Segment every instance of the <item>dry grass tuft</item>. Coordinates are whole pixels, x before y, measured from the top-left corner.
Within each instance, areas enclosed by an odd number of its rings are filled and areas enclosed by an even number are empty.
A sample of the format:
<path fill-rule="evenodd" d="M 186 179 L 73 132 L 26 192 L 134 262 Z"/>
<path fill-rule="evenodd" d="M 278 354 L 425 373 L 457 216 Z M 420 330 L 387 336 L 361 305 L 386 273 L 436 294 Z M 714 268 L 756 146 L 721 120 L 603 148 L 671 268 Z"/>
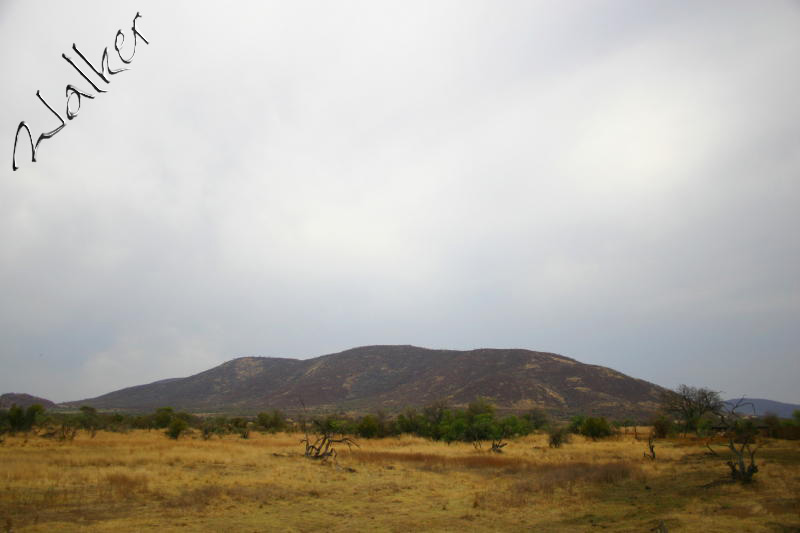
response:
<path fill-rule="evenodd" d="M 532 471 L 532 475 L 523 480 L 519 481 L 512 486 L 511 491 L 524 494 L 539 493 L 552 493 L 557 489 L 563 489 L 571 493 L 576 483 L 611 484 L 618 483 L 640 474 L 640 468 L 636 465 L 625 462 L 610 462 L 601 464 L 579 463 L 551 464 L 543 465 Z"/>
<path fill-rule="evenodd" d="M 116 472 L 105 475 L 105 481 L 111 493 L 111 495 L 120 499 L 127 499 L 132 497 L 138 493 L 146 493 L 148 489 L 149 479 L 145 474 L 131 474 Z"/>
<path fill-rule="evenodd" d="M 222 488 L 216 485 L 208 485 L 206 486 L 186 490 L 164 501 L 163 506 L 169 508 L 184 508 L 203 509 L 223 498 L 224 492 Z"/>

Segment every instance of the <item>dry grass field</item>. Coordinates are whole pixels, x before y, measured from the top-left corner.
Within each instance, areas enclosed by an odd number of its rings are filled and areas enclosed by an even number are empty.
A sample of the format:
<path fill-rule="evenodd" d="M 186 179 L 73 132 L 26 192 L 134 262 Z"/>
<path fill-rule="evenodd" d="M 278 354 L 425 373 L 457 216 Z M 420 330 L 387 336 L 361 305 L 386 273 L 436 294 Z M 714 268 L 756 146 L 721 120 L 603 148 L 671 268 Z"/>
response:
<path fill-rule="evenodd" d="M 99 432 L 93 439 L 82 432 L 73 442 L 61 443 L 36 437 L 8 437 L 0 447 L 0 532 L 56 532 L 226 531 L 231 532 L 315 531 L 649 531 L 662 521 L 669 531 L 735 532 L 742 531 L 800 531 L 800 442 L 768 441 L 758 452 L 760 471 L 750 486 L 726 483 L 728 472 L 722 457 L 708 457 L 699 443 L 689 440 L 658 441 L 655 462 L 642 457 L 647 444 L 627 436 L 592 443 L 579 437 L 559 449 L 548 449 L 545 435 L 536 435 L 512 441 L 501 455 L 478 451 L 468 444 L 448 445 L 411 437 L 360 441 L 361 449 L 342 450 L 336 462 L 326 464 L 303 458 L 299 434 L 253 435 L 247 440 L 230 436 L 206 441 L 191 435 L 174 442 L 160 432 L 136 431 L 125 434 Z"/>

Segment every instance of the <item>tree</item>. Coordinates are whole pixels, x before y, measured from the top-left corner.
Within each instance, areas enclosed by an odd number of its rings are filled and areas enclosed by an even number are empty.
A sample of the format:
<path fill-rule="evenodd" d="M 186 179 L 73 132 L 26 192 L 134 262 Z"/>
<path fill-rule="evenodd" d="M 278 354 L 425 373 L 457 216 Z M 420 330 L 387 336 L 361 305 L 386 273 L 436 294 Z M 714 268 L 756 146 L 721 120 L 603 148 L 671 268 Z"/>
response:
<path fill-rule="evenodd" d="M 8 415 L 8 411 L 4 409 L 0 409 L 0 435 L 1 435 L 11 430 L 11 427 L 9 421 Z"/>
<path fill-rule="evenodd" d="M 442 437 L 443 422 L 450 412 L 447 400 L 441 398 L 430 405 L 426 406 L 423 410 L 424 426 L 422 435 L 439 441 Z"/>
<path fill-rule="evenodd" d="M 682 384 L 674 391 L 666 391 L 661 398 L 661 405 L 663 410 L 681 421 L 685 433 L 689 431 L 697 431 L 698 426 L 705 415 L 719 416 L 724 407 L 724 403 L 721 399 L 719 393 L 706 388 L 699 388 Z"/>
<path fill-rule="evenodd" d="M 405 433 L 414 434 L 420 436 L 425 436 L 425 420 L 414 408 L 407 408 L 404 413 L 398 415 L 396 422 L 396 428 L 399 433 Z"/>
<path fill-rule="evenodd" d="M 497 433 L 497 429 L 494 419 L 495 407 L 487 398 L 479 397 L 476 400 L 470 403 L 466 411 L 466 423 L 465 440 L 471 441 L 476 448 L 480 448 L 483 440 L 494 440 Z"/>

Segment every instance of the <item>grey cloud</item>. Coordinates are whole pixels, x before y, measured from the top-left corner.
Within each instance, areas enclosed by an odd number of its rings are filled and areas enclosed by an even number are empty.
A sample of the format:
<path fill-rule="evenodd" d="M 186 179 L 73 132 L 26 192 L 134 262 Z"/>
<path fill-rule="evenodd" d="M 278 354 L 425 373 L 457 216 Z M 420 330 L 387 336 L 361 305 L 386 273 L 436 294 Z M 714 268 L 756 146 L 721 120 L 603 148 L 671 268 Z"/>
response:
<path fill-rule="evenodd" d="M 44 9 L 9 1 L 0 12 L 0 61 L 14 76 L 4 84 L 0 124 L 9 139 L 22 118 L 41 128 L 54 122 L 34 96 L 37 88 L 62 107 L 64 84 L 81 82 L 59 56 L 75 41 L 94 58 L 140 10 L 142 31 L 153 43 L 138 53 L 130 71 L 113 78 L 109 93 L 89 102 L 65 130 L 44 144 L 38 161 L 12 174 L 9 159 L 0 172 L 0 339 L 0 389 L 30 392 L 60 400 L 75 399 L 142 382 L 196 372 L 238 355 L 310 356 L 374 342 L 457 348 L 513 346 L 555 351 L 670 386 L 689 381 L 725 391 L 797 402 L 798 241 L 796 237 L 800 75 L 790 67 L 800 50 L 796 29 L 800 14 L 794 4 L 605 2 L 563 6 L 533 3 L 241 3 L 230 8 L 192 3 L 86 3 L 75 9 L 55 2 Z"/>

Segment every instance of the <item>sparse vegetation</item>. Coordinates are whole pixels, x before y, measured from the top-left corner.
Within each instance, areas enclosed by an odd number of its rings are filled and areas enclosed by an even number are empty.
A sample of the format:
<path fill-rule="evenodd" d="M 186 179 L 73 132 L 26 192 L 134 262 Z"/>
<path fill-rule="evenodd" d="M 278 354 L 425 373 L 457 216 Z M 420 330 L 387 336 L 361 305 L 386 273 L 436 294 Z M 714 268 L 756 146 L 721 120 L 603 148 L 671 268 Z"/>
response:
<path fill-rule="evenodd" d="M 595 441 L 577 434 L 569 446 L 548 448 L 549 435 L 543 433 L 511 438 L 502 455 L 476 451 L 469 442 L 446 442 L 406 435 L 361 440 L 361 448 L 340 448 L 336 464 L 305 460 L 297 433 L 252 433 L 247 441 L 230 432 L 204 441 L 199 431 L 174 441 L 147 429 L 118 433 L 99 430 L 94 438 L 82 430 L 71 443 L 9 435 L 0 451 L 0 524 L 12 522 L 15 533 L 78 530 L 92 532 L 263 530 L 370 530 L 485 531 L 580 531 L 598 529 L 648 532 L 662 521 L 670 531 L 789 531 L 800 526 L 797 509 L 800 486 L 800 441 L 769 440 L 759 450 L 758 491 L 739 484 L 709 485 L 728 473 L 719 458 L 703 455 L 695 437 L 673 437 L 658 441 L 658 462 L 642 458 L 643 441 L 611 437 Z"/>
<path fill-rule="evenodd" d="M 170 529 L 157 514 L 165 505 L 194 528 L 199 511 L 209 520 L 194 529 L 214 530 L 236 524 L 246 529 L 254 523 L 238 516 L 260 516 L 259 528 L 272 519 L 259 510 L 280 501 L 282 521 L 272 528 L 310 529 L 338 516 L 377 521 L 378 529 L 392 529 L 378 514 L 399 501 L 417 513 L 403 524 L 412 530 L 424 520 L 427 529 L 451 529 L 452 521 L 464 520 L 469 529 L 521 530 L 536 524 L 541 529 L 578 530 L 603 524 L 611 529 L 650 530 L 662 520 L 671 529 L 699 526 L 709 531 L 760 530 L 766 518 L 790 528 L 800 525 L 790 517 L 800 500 L 785 495 L 800 491 L 800 443 L 777 438 L 799 425 L 795 421 L 769 416 L 759 419 L 722 412 L 705 439 L 674 435 L 669 415 L 659 417 L 639 434 L 650 435 L 645 453 L 631 422 L 612 423 L 601 417 L 576 416 L 567 424 L 552 423 L 540 414 L 499 416 L 490 401 L 481 397 L 462 410 L 438 401 L 420 411 L 408 410 L 394 419 L 382 412 L 355 417 L 342 414 L 292 420 L 276 410 L 252 417 L 197 417 L 165 407 L 144 415 L 103 413 L 87 407 L 73 413 L 51 413 L 39 408 L 0 410 L 0 434 L 6 440 L 0 448 L 0 517 L 12 521 L 16 531 L 64 530 L 63 516 L 86 516 L 85 523 L 107 524 L 112 518 L 122 524 L 121 532 L 147 529 L 144 524 Z M 312 520 L 307 517 L 309 497 L 317 506 L 330 491 L 341 495 L 342 506 L 325 503 Z M 715 522 L 705 523 L 706 514 L 697 511 L 697 500 L 715 508 Z M 735 492 L 734 486 L 757 482 L 758 494 Z M 755 503 L 763 511 L 742 517 L 741 506 Z M 586 504 L 592 505 L 592 520 L 575 519 Z M 430 503 L 441 501 L 439 514 L 426 514 Z M 631 513 L 623 502 L 635 502 L 638 510 Z M 703 454 L 704 442 L 715 455 Z M 519 511 L 514 517 L 507 514 L 509 507 Z M 306 434 L 290 433 L 306 427 Z M 723 519 L 731 508 L 731 521 Z M 548 431 L 534 432 L 533 425 Z"/>

